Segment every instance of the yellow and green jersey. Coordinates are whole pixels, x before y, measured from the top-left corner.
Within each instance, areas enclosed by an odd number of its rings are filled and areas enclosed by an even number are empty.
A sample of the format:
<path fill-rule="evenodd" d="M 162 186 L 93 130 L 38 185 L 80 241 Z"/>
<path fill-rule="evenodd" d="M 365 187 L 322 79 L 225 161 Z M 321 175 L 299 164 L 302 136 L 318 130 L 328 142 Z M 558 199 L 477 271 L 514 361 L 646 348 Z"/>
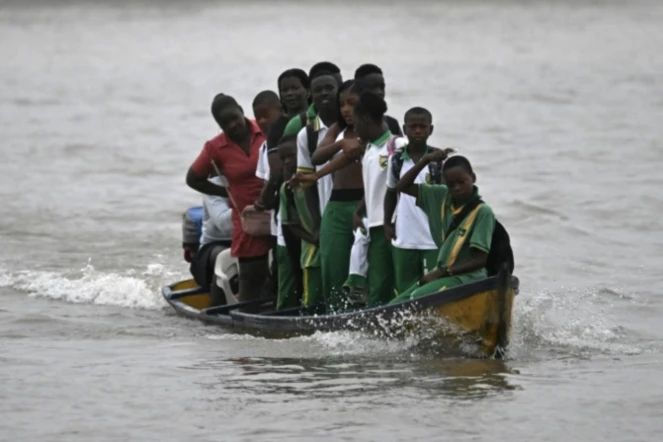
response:
<path fill-rule="evenodd" d="M 454 209 L 447 186 L 439 185 L 419 184 L 418 189 L 417 205 L 428 215 L 430 231 L 436 244 L 440 247 L 438 257 L 438 267 L 443 268 L 452 266 L 455 262 L 469 259 L 470 249 L 475 248 L 486 253 L 490 252 L 493 233 L 495 226 L 495 216 L 490 206 L 484 203 L 477 205 L 464 219 L 457 228 L 450 233 L 448 238 L 445 238 L 445 232 L 450 226 L 454 218 L 463 208 Z M 474 197 L 479 198 L 478 188 L 474 185 Z"/>

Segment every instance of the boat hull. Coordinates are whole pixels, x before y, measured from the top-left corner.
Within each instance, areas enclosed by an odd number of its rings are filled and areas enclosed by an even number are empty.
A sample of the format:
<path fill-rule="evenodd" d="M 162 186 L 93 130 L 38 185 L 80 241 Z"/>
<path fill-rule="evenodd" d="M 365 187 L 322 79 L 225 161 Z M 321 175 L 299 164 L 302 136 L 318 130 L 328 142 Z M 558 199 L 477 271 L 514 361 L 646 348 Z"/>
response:
<path fill-rule="evenodd" d="M 315 314 L 314 310 L 298 309 L 274 311 L 274 299 L 266 299 L 220 307 L 209 308 L 209 296 L 191 280 L 179 282 L 163 288 L 163 296 L 178 314 L 210 324 L 222 326 L 234 331 L 278 338 L 310 334 L 320 331 L 366 331 L 389 338 L 415 334 L 435 339 L 453 340 L 476 347 L 482 355 L 501 356 L 508 347 L 514 298 L 518 291 L 518 278 L 504 273 L 494 277 L 457 287 L 399 304 L 351 311 L 335 315 Z M 260 313 L 249 313 L 257 309 Z"/>

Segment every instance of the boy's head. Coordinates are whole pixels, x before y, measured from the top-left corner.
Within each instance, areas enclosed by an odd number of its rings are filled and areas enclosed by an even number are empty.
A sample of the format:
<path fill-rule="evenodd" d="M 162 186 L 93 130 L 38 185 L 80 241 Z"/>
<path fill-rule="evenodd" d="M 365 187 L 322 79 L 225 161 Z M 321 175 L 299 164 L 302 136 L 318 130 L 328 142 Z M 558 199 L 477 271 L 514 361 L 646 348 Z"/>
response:
<path fill-rule="evenodd" d="M 337 81 L 338 85 L 343 83 L 342 75 L 340 70 L 338 66 L 328 61 L 319 62 L 312 66 L 309 72 L 309 77 L 312 81 L 313 77 L 320 71 L 326 71 L 332 74 Z"/>
<path fill-rule="evenodd" d="M 334 74 L 330 71 L 322 70 L 317 70 L 311 77 L 311 90 L 312 100 L 318 112 L 336 112 L 337 106 L 337 96 L 339 84 Z"/>
<path fill-rule="evenodd" d="M 360 95 L 359 100 L 354 106 L 353 113 L 353 119 L 355 130 L 359 138 L 366 141 L 370 141 L 372 131 L 383 124 L 384 115 L 387 110 L 387 106 L 384 100 L 379 96 L 370 92 L 365 92 Z"/>
<path fill-rule="evenodd" d="M 383 72 L 379 67 L 373 64 L 363 64 L 356 69 L 354 78 L 358 82 L 362 84 L 365 90 L 369 91 L 379 96 L 384 99 L 386 88 Z"/>
<path fill-rule="evenodd" d="M 297 163 L 297 134 L 291 134 L 283 137 L 279 140 L 277 148 L 279 157 L 280 158 L 283 170 L 283 176 L 284 180 L 288 180 L 296 173 Z"/>
<path fill-rule="evenodd" d="M 211 105 L 211 112 L 215 120 L 227 137 L 236 142 L 242 141 L 249 133 L 249 129 L 244 115 L 243 110 L 233 97 L 221 93 L 215 96 Z"/>
<path fill-rule="evenodd" d="M 432 115 L 427 109 L 420 107 L 413 107 L 405 113 L 404 120 L 403 131 L 408 139 L 409 143 L 416 145 L 425 145 L 433 132 Z"/>
<path fill-rule="evenodd" d="M 252 105 L 255 119 L 263 134 L 267 135 L 268 133 L 269 126 L 283 114 L 283 109 L 278 95 L 274 91 L 266 90 L 257 94 L 253 101 Z"/>
<path fill-rule="evenodd" d="M 309 77 L 302 69 L 293 68 L 285 71 L 277 78 L 279 93 L 283 106 L 288 113 L 296 112 L 303 107 L 307 106 L 310 93 L 310 82 Z"/>
<path fill-rule="evenodd" d="M 456 155 L 448 158 L 444 163 L 442 168 L 445 181 L 455 205 L 461 205 L 467 203 L 472 197 L 474 189 L 473 187 L 476 181 L 476 176 L 468 159 L 462 156 Z"/>

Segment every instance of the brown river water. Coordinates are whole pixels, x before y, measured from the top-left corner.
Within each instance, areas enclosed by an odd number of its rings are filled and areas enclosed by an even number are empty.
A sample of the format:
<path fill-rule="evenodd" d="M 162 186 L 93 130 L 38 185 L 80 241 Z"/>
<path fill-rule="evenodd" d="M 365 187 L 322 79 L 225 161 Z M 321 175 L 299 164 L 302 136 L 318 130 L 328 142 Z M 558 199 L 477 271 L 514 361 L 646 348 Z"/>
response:
<path fill-rule="evenodd" d="M 663 430 L 663 296 L 663 74 L 663 1 L 523 1 L 351 2 L 109 1 L 0 1 L 0 441 L 457 441 L 658 441 Z M 188 275 L 180 248 L 180 214 L 201 199 L 184 185 L 184 173 L 206 140 L 218 132 L 207 110 L 212 96 L 220 91 L 235 95 L 248 111 L 255 92 L 276 86 L 276 77 L 285 68 L 310 65 L 325 58 L 338 64 L 348 78 L 359 64 L 372 61 L 385 69 L 389 113 L 400 118 L 409 106 L 422 105 L 433 111 L 436 128 L 432 144 L 456 147 L 475 163 L 481 193 L 511 232 L 521 288 L 514 310 L 513 343 L 507 361 L 479 360 L 448 352 L 417 339 L 383 340 L 361 333 L 323 333 L 287 340 L 270 340 L 232 333 L 175 316 L 159 295 L 161 286 Z"/>

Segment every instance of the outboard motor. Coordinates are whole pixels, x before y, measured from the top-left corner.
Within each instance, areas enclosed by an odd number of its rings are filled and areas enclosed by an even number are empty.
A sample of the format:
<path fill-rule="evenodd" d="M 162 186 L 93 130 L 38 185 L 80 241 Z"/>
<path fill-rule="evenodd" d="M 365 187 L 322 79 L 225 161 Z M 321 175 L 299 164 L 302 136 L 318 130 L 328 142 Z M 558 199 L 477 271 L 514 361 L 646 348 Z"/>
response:
<path fill-rule="evenodd" d="M 200 239 L 202 234 L 203 206 L 190 207 L 183 215 L 182 228 L 183 241 L 182 244 L 184 251 L 184 258 L 186 262 L 191 262 L 200 245 Z"/>

